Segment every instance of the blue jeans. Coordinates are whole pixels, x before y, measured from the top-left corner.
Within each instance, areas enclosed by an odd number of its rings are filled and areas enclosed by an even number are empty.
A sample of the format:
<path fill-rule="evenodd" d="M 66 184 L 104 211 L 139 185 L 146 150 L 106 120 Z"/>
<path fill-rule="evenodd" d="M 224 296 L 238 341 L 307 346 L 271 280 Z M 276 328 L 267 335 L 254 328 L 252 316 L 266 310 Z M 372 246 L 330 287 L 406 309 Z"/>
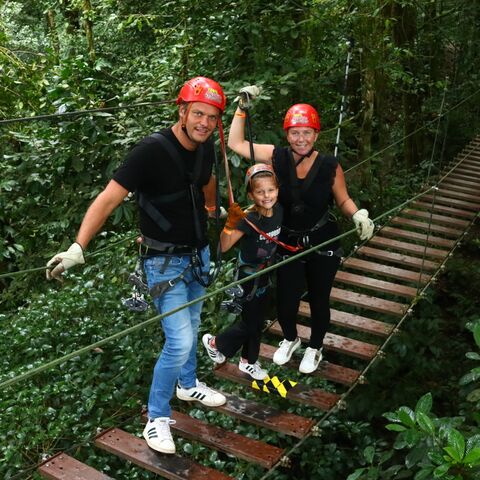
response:
<path fill-rule="evenodd" d="M 154 369 L 148 404 L 148 414 L 150 418 L 165 417 L 171 417 L 170 399 L 172 398 L 177 380 L 183 388 L 190 388 L 196 386 L 196 362 L 197 340 L 201 311 L 203 302 L 199 302 L 161 319 L 165 342 Z M 154 303 L 159 313 L 165 313 L 205 294 L 205 289 L 195 278 L 190 268 L 183 279 L 161 296 L 155 299 Z M 162 281 L 174 279 L 180 275 L 190 263 L 190 255 L 168 257 L 169 263 L 163 274 L 161 271 L 167 256 L 157 256 L 144 259 L 144 268 L 149 288 Z M 209 266 L 209 248 L 205 247 L 200 252 L 203 263 L 202 272 L 208 274 Z"/>

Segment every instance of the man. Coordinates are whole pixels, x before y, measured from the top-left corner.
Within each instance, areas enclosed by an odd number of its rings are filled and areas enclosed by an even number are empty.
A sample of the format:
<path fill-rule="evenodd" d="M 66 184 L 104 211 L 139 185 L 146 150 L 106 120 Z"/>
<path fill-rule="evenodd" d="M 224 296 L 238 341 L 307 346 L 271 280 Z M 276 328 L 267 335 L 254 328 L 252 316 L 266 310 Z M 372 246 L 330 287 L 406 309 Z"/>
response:
<path fill-rule="evenodd" d="M 85 214 L 75 242 L 67 251 L 55 255 L 48 263 L 47 278 L 60 279 L 63 272 L 74 265 L 84 263 L 83 251 L 113 211 L 130 192 L 135 192 L 139 210 L 140 229 L 143 236 L 144 268 L 151 295 L 159 312 L 168 312 L 204 294 L 209 266 L 209 250 L 206 235 L 207 213 L 215 210 L 215 180 L 212 174 L 214 145 L 210 138 L 218 124 L 221 129 L 221 116 L 225 107 L 226 99 L 219 83 L 204 77 L 196 77 L 186 82 L 178 94 L 179 119 L 172 127 L 150 135 L 135 145 L 104 190 L 98 195 Z M 196 380 L 197 337 L 202 301 L 162 319 L 165 343 L 155 366 L 148 404 L 148 420 L 143 434 L 150 448 L 165 453 L 175 454 L 175 446 L 170 432 L 171 414 L 170 402 L 176 385 L 176 395 L 181 400 L 198 401 L 208 406 L 219 406 L 225 403 L 225 397 Z"/>

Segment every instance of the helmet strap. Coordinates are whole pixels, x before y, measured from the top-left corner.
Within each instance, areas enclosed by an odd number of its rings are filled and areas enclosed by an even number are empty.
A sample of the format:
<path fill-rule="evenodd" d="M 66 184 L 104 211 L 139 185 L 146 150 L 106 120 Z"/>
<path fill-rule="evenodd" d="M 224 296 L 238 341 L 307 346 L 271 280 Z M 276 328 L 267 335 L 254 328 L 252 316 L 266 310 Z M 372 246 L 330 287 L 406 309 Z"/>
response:
<path fill-rule="evenodd" d="M 197 143 L 192 139 L 188 133 L 186 126 L 186 122 L 191 108 L 192 103 L 190 102 L 188 102 L 185 112 L 184 119 L 182 120 L 181 127 L 182 130 L 189 140 L 193 142 L 193 143 Z"/>
<path fill-rule="evenodd" d="M 310 157 L 314 151 L 313 147 L 307 154 L 302 156 L 291 147 L 290 147 L 292 152 L 300 156 L 300 158 L 299 160 L 295 162 L 295 166 L 297 166 L 306 158 Z"/>

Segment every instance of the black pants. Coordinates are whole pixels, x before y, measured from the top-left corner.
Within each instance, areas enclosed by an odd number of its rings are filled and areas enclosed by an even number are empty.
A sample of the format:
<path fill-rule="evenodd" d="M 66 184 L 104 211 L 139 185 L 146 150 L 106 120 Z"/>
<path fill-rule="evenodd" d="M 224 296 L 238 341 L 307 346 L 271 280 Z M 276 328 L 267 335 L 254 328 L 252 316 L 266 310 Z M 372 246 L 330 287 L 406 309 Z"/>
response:
<path fill-rule="evenodd" d="M 285 338 L 291 342 L 297 338 L 297 315 L 301 297 L 306 284 L 311 312 L 311 335 L 309 346 L 317 349 L 321 347 L 330 323 L 330 308 L 329 299 L 334 279 L 340 263 L 340 259 L 337 255 L 329 256 L 312 253 L 277 269 L 277 315 Z"/>
<path fill-rule="evenodd" d="M 227 357 L 231 359 L 241 348 L 241 356 L 246 359 L 251 364 L 255 363 L 258 359 L 263 326 L 266 313 L 267 301 L 267 297 L 266 276 L 261 276 L 259 283 L 264 286 L 258 286 L 256 292 L 250 301 L 244 301 L 241 317 L 236 323 L 229 327 L 217 336 L 215 341 L 217 349 Z M 243 299 L 252 291 L 254 280 L 242 284 L 244 291 Z"/>

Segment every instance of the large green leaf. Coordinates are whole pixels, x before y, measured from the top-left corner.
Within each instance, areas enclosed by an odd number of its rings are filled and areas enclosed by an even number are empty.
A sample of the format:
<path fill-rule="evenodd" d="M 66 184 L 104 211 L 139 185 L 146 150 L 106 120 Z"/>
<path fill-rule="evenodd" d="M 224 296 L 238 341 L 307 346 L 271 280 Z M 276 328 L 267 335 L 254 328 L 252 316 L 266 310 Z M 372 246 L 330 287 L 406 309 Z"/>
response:
<path fill-rule="evenodd" d="M 417 414 L 420 412 L 424 414 L 426 414 L 430 413 L 432 406 L 432 396 L 430 392 L 428 392 L 428 393 L 422 396 L 418 401 L 415 408 L 415 413 Z"/>

